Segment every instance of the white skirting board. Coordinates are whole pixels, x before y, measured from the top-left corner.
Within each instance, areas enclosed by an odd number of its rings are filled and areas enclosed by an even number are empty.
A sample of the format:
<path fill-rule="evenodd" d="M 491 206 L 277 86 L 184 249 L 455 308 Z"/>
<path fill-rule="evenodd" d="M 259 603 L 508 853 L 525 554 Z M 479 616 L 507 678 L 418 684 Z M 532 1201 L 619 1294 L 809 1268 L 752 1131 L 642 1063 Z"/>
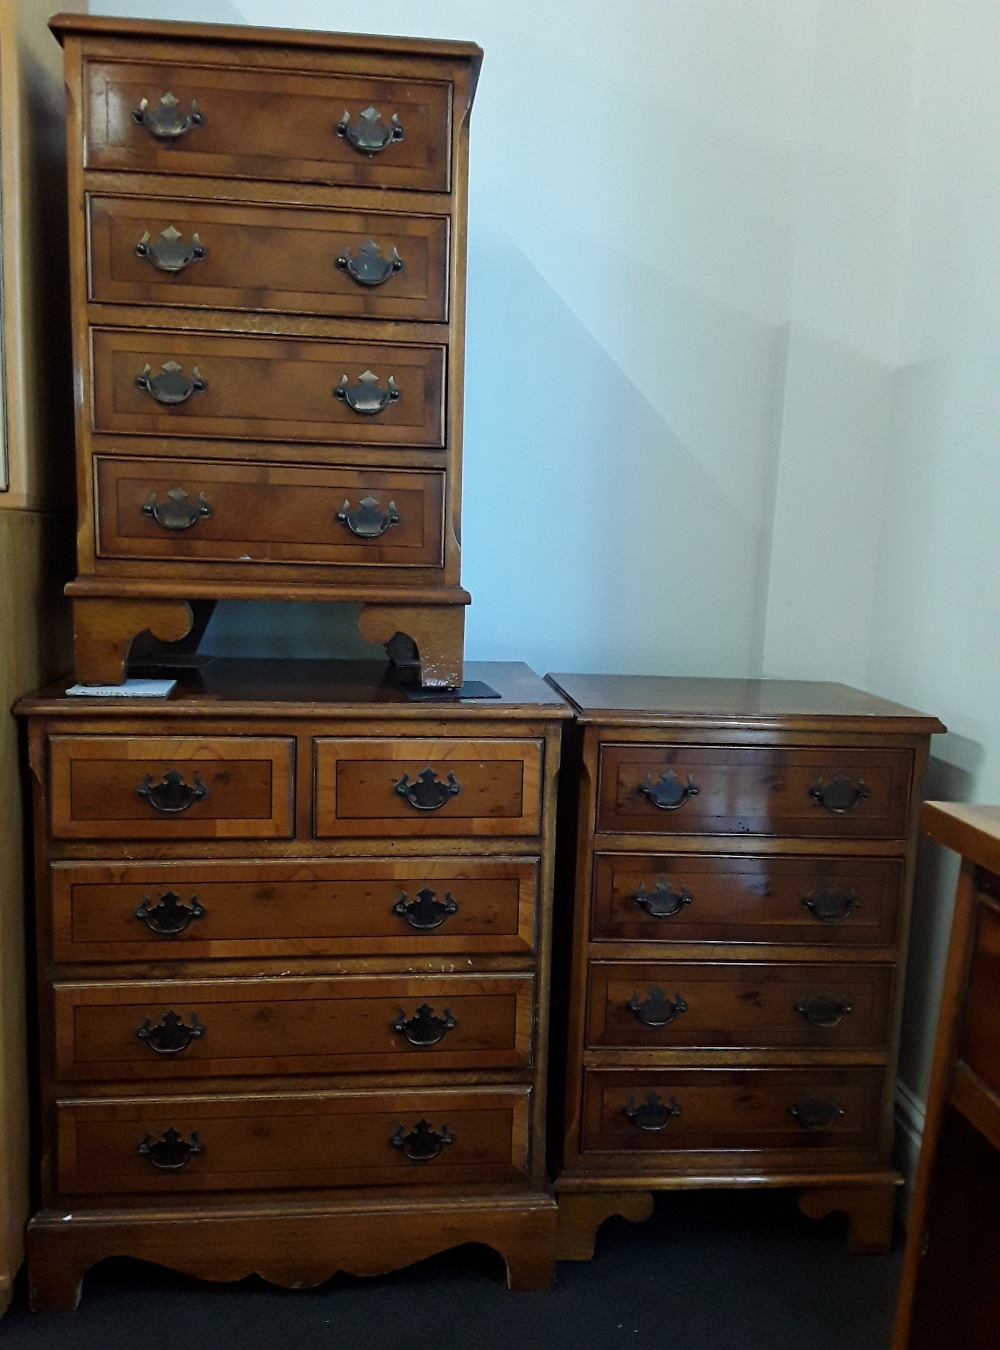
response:
<path fill-rule="evenodd" d="M 901 1189 L 899 1215 L 905 1226 L 909 1213 L 925 1121 L 925 1104 L 901 1081 L 897 1081 L 895 1097 L 895 1118 L 896 1128 L 895 1151 L 897 1162 L 904 1176 L 904 1184 Z"/>

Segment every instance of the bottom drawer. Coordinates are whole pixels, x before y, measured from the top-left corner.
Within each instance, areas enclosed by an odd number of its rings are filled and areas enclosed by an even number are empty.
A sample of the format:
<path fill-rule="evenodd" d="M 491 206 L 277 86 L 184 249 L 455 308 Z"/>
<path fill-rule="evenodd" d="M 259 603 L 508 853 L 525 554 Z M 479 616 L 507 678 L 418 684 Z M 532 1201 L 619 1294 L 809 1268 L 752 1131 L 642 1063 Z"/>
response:
<path fill-rule="evenodd" d="M 522 1181 L 527 1170 L 530 1087 L 513 1088 L 219 1097 L 65 1100 L 57 1104 L 60 1193 L 65 1195 L 184 1194 L 223 1191 L 268 1191 L 301 1188 Z"/>
<path fill-rule="evenodd" d="M 867 1152 L 877 1147 L 885 1073 L 882 1069 L 846 1069 L 821 1067 L 808 1069 L 726 1069 L 592 1070 L 584 1074 L 583 1151 L 680 1154 L 709 1151 L 830 1149 Z"/>

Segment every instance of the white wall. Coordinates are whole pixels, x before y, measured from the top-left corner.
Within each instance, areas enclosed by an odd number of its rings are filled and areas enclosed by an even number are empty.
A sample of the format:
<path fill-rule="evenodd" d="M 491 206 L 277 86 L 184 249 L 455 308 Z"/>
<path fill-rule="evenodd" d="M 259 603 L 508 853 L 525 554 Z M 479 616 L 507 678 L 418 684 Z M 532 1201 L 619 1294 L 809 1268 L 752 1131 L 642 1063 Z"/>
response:
<path fill-rule="evenodd" d="M 1000 11 L 993 0 L 557 0 L 548 3 L 429 0 L 398 11 L 396 32 L 480 40 L 487 52 L 472 128 L 464 580 L 473 593 L 467 652 L 474 657 L 522 657 L 539 668 L 841 678 L 940 715 L 952 731 L 935 745 L 930 795 L 1000 801 L 999 667 L 1000 333 L 1000 199 L 996 147 L 1000 142 Z M 955 865 L 929 844 L 921 852 L 903 1057 L 904 1097 L 917 1103 L 925 1090 Z M 350 16 L 321 0 L 196 0 L 91 0 L 94 12 L 350 28 Z M 248 631 L 269 650 L 280 650 L 291 630 L 278 610 L 228 606 L 213 626 L 216 644 L 237 646 Z M 300 650 L 328 647 L 321 610 L 296 609 Z"/>

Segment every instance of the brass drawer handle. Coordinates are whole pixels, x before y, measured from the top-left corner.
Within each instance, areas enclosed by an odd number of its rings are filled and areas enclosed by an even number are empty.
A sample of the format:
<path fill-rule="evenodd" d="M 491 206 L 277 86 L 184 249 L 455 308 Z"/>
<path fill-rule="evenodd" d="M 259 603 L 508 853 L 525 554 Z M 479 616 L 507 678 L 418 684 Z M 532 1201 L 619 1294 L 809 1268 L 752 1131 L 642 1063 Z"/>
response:
<path fill-rule="evenodd" d="M 341 119 L 335 126 L 337 136 L 348 141 L 355 149 L 371 158 L 392 143 L 404 139 L 404 130 L 396 113 L 392 115 L 388 124 L 383 123 L 380 113 L 374 107 L 370 106 L 361 112 L 357 120 L 352 121 L 349 111 L 345 110 Z"/>
<path fill-rule="evenodd" d="M 658 1132 L 664 1130 L 673 1118 L 678 1117 L 682 1114 L 681 1107 L 673 1096 L 665 1104 L 654 1091 L 650 1091 L 641 1105 L 636 1105 L 634 1097 L 630 1096 L 629 1100 L 622 1112 L 636 1127 L 644 1132 Z"/>
<path fill-rule="evenodd" d="M 671 890 L 668 880 L 664 877 L 658 880 L 651 891 L 647 892 L 644 883 L 640 883 L 639 887 L 628 897 L 654 918 L 661 919 L 675 916 L 686 906 L 693 902 L 693 894 L 683 884 L 677 892 Z"/>
<path fill-rule="evenodd" d="M 689 774 L 686 785 L 680 779 L 673 769 L 667 769 L 656 783 L 652 782 L 651 775 L 647 773 L 638 790 L 654 807 L 663 810 L 676 810 L 683 806 L 689 798 L 698 795 L 700 790 Z"/>
<path fill-rule="evenodd" d="M 402 1008 L 392 1026 L 393 1031 L 404 1036 L 410 1044 L 419 1047 L 428 1047 L 439 1043 L 450 1030 L 454 1029 L 457 1023 L 449 1009 L 445 1007 L 443 1017 L 438 1017 L 430 1006 L 425 1003 L 418 1007 L 412 1017 L 408 1018 Z"/>
<path fill-rule="evenodd" d="M 155 810 L 164 814 L 178 814 L 188 809 L 196 802 L 210 797 L 209 791 L 196 770 L 191 785 L 187 784 L 180 772 L 175 769 L 169 769 L 164 773 L 160 783 L 154 784 L 152 774 L 147 774 L 136 790 L 138 796 L 144 797 Z"/>
<path fill-rule="evenodd" d="M 440 1133 L 436 1133 L 426 1119 L 421 1119 L 408 1134 L 404 1134 L 404 1127 L 400 1125 L 389 1141 L 392 1145 L 401 1149 L 405 1157 L 414 1162 L 427 1162 L 437 1157 L 445 1146 L 450 1145 L 454 1138 L 446 1124 L 442 1125 Z"/>
<path fill-rule="evenodd" d="M 159 1140 L 154 1141 L 148 1133 L 138 1146 L 138 1152 L 141 1156 L 146 1157 L 153 1166 L 161 1170 L 177 1171 L 187 1165 L 191 1159 L 204 1151 L 204 1146 L 197 1132 L 192 1132 L 190 1141 L 184 1140 L 177 1130 L 171 1127 L 164 1131 Z"/>
<path fill-rule="evenodd" d="M 459 906 L 450 892 L 447 892 L 443 901 L 438 901 L 433 891 L 425 887 L 418 892 L 413 902 L 407 903 L 407 896 L 404 891 L 393 907 L 393 913 L 402 917 L 410 927 L 420 931 L 430 931 L 439 927 L 448 916 L 458 912 Z"/>
<path fill-rule="evenodd" d="M 670 1000 L 661 988 L 653 986 L 645 1000 L 641 1000 L 636 990 L 625 1007 L 643 1024 L 650 1027 L 663 1027 L 669 1025 L 681 1014 L 687 1011 L 687 1004 L 679 993 L 675 993 L 674 999 Z"/>
<path fill-rule="evenodd" d="M 802 903 L 820 922 L 831 923 L 843 920 L 860 907 L 861 901 L 853 888 L 843 895 L 836 886 L 829 886 L 819 892 L 811 891 L 802 897 Z"/>
<path fill-rule="evenodd" d="M 352 534 L 361 539 L 370 540 L 379 538 L 389 530 L 402 522 L 395 505 L 391 500 L 386 510 L 382 510 L 377 499 L 369 495 L 362 499 L 358 507 L 352 512 L 349 498 L 345 500 L 341 509 L 334 518 L 346 527 Z"/>
<path fill-rule="evenodd" d="M 157 524 L 166 529 L 176 531 L 187 529 L 194 525 L 199 519 L 211 517 L 214 509 L 201 492 L 198 496 L 196 502 L 192 503 L 184 490 L 177 486 L 168 490 L 166 502 L 158 502 L 156 492 L 152 490 L 141 508 L 142 513 L 154 519 Z"/>
<path fill-rule="evenodd" d="M 344 402 L 355 412 L 363 416 L 373 416 L 383 412 L 391 403 L 401 399 L 402 394 L 396 385 L 393 376 L 389 375 L 386 389 L 380 385 L 378 377 L 370 370 L 366 370 L 359 376 L 356 384 L 351 385 L 347 374 L 343 375 L 340 384 L 335 387 L 333 392 L 335 397 Z"/>
<path fill-rule="evenodd" d="M 148 1016 L 137 1030 L 136 1034 L 138 1039 L 146 1044 L 151 1051 L 163 1055 L 174 1055 L 183 1052 L 192 1042 L 205 1034 L 205 1029 L 196 1013 L 192 1013 L 190 1025 L 186 1024 L 178 1013 L 171 1009 L 161 1016 L 160 1021 L 154 1026 Z"/>
<path fill-rule="evenodd" d="M 845 814 L 851 811 L 870 796 L 870 790 L 862 778 L 853 782 L 847 774 L 837 773 L 825 786 L 821 777 L 809 790 L 809 796 L 813 801 L 833 814 Z"/>
<path fill-rule="evenodd" d="M 152 241 L 147 230 L 135 247 L 136 254 L 147 261 L 158 270 L 171 274 L 179 273 L 194 262 L 204 260 L 208 255 L 207 250 L 202 244 L 198 233 L 193 233 L 190 245 L 181 243 L 183 236 L 172 224 L 162 231 L 158 240 Z"/>
<path fill-rule="evenodd" d="M 383 284 L 393 275 L 402 271 L 404 264 L 394 246 L 388 259 L 383 256 L 379 245 L 373 240 L 367 240 L 362 245 L 357 255 L 352 257 L 349 247 L 344 247 L 343 251 L 336 259 L 336 266 L 347 273 L 357 284 L 367 287 L 375 287 Z"/>
<path fill-rule="evenodd" d="M 845 1016 L 853 1012 L 853 1006 L 846 997 L 821 994 L 816 994 L 802 997 L 794 1006 L 794 1010 L 813 1026 L 820 1028 L 833 1028 L 840 1024 Z"/>
<path fill-rule="evenodd" d="M 152 377 L 150 364 L 146 364 L 142 372 L 134 378 L 136 386 L 145 391 L 158 403 L 169 406 L 178 405 L 187 401 L 193 393 L 204 391 L 208 387 L 197 366 L 193 366 L 191 376 L 183 375 L 182 368 L 177 362 L 169 361 L 163 364 L 161 374 Z"/>
<path fill-rule="evenodd" d="M 151 107 L 145 97 L 133 111 L 133 120 L 148 131 L 155 138 L 161 140 L 176 140 L 194 127 L 205 125 L 205 116 L 200 110 L 196 100 L 192 98 L 188 113 L 180 111 L 180 100 L 169 91 L 160 97 L 158 103 Z"/>
<path fill-rule="evenodd" d="M 800 1103 L 794 1103 L 789 1106 L 789 1112 L 799 1125 L 806 1130 L 819 1131 L 830 1129 L 838 1119 L 846 1114 L 845 1110 L 839 1103 L 812 1097 Z"/>
<path fill-rule="evenodd" d="M 174 937 L 185 931 L 191 923 L 205 916 L 206 911 L 198 901 L 196 896 L 192 895 L 186 907 L 177 894 L 170 890 L 159 897 L 156 905 L 151 905 L 149 899 L 144 897 L 141 903 L 134 912 L 134 917 L 144 922 L 149 931 L 159 937 Z"/>
<path fill-rule="evenodd" d="M 415 809 L 423 811 L 434 811 L 444 806 L 450 797 L 458 795 L 461 791 L 461 785 L 455 778 L 454 773 L 449 773 L 447 782 L 441 782 L 433 768 L 427 767 L 411 782 L 408 773 L 404 773 L 401 779 L 397 781 L 394 791 L 401 796 Z"/>

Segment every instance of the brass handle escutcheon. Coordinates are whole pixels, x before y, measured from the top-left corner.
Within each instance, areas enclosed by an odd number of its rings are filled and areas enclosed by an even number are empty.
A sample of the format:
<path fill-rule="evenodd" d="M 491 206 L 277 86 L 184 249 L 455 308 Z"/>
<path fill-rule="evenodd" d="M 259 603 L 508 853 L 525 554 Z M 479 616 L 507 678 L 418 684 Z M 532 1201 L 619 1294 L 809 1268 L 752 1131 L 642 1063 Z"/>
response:
<path fill-rule="evenodd" d="M 178 362 L 170 361 L 163 364 L 160 375 L 151 376 L 151 366 L 147 363 L 141 373 L 134 378 L 137 387 L 149 393 L 154 400 L 161 404 L 170 406 L 184 403 L 196 392 L 204 391 L 208 387 L 197 366 L 193 366 L 191 376 L 185 376 Z"/>
<path fill-rule="evenodd" d="M 205 117 L 198 107 L 197 101 L 192 99 L 187 114 L 180 109 L 180 100 L 170 92 L 166 92 L 153 107 L 146 98 L 142 99 L 132 115 L 135 122 L 145 128 L 155 139 L 171 141 L 178 139 L 193 127 L 199 127 L 205 124 Z"/>
<path fill-rule="evenodd" d="M 442 1125 L 440 1133 L 435 1132 L 426 1119 L 421 1119 L 408 1134 L 404 1134 L 404 1128 L 401 1124 L 389 1141 L 392 1145 L 401 1149 L 405 1157 L 415 1162 L 427 1162 L 438 1156 L 444 1147 L 451 1144 L 454 1138 L 446 1124 Z"/>
<path fill-rule="evenodd" d="M 634 1097 L 630 1097 L 622 1112 L 636 1127 L 644 1132 L 659 1132 L 666 1128 L 672 1119 L 682 1114 L 681 1107 L 673 1096 L 665 1104 L 654 1091 L 650 1091 L 641 1105 L 636 1105 Z"/>
<path fill-rule="evenodd" d="M 363 243 L 357 255 L 352 257 L 349 247 L 345 247 L 342 252 L 336 259 L 336 266 L 347 273 L 358 284 L 367 287 L 375 287 L 383 284 L 393 275 L 402 271 L 404 264 L 394 246 L 388 259 L 383 256 L 379 245 L 373 239 Z"/>
<path fill-rule="evenodd" d="M 821 994 L 816 994 L 802 997 L 794 1006 L 794 1010 L 813 1026 L 820 1028 L 833 1028 L 840 1024 L 844 1017 L 853 1012 L 853 1006 L 846 997 Z"/>
<path fill-rule="evenodd" d="M 166 502 L 157 502 L 156 491 L 151 491 L 141 508 L 143 514 L 150 516 L 162 527 L 169 530 L 178 531 L 190 528 L 200 519 L 212 516 L 214 510 L 202 493 L 198 494 L 196 502 L 192 503 L 184 490 L 178 486 L 168 490 Z"/>
<path fill-rule="evenodd" d="M 398 1034 L 403 1035 L 410 1044 L 419 1047 L 428 1047 L 439 1043 L 450 1030 L 458 1024 L 449 1009 L 445 1007 L 443 1017 L 438 1017 L 429 1005 L 423 1003 L 409 1019 L 401 1009 L 392 1025 L 392 1029 Z"/>
<path fill-rule="evenodd" d="M 637 991 L 634 992 L 626 1007 L 637 1019 L 647 1026 L 656 1028 L 669 1025 L 681 1014 L 687 1011 L 687 1004 L 679 993 L 675 993 L 674 999 L 670 1000 L 661 988 L 654 986 L 646 998 L 641 1000 Z"/>
<path fill-rule="evenodd" d="M 862 778 L 853 782 L 848 775 L 837 773 L 826 785 L 820 778 L 809 790 L 809 797 L 816 803 L 834 814 L 845 814 L 856 808 L 861 802 L 870 797 L 870 790 Z"/>
<path fill-rule="evenodd" d="M 188 1164 L 191 1159 L 204 1151 L 204 1146 L 197 1132 L 192 1132 L 190 1141 L 184 1140 L 177 1130 L 171 1127 L 164 1131 L 159 1140 L 154 1141 L 148 1133 L 138 1146 L 138 1152 L 141 1156 L 146 1157 L 153 1166 L 160 1170 L 176 1171 Z"/>
<path fill-rule="evenodd" d="M 159 897 L 156 905 L 151 905 L 149 899 L 145 897 L 134 912 L 134 917 L 144 922 L 149 931 L 160 937 L 172 938 L 185 931 L 191 923 L 203 917 L 206 911 L 193 894 L 186 907 L 177 894 L 170 890 Z"/>
<path fill-rule="evenodd" d="M 357 150 L 371 158 L 392 143 L 403 139 L 404 131 L 397 114 L 392 114 L 388 124 L 384 123 L 380 113 L 372 105 L 361 112 L 358 118 L 352 122 L 350 112 L 345 110 L 335 129 L 336 134 L 347 141 Z"/>
<path fill-rule="evenodd" d="M 644 882 L 628 897 L 654 918 L 668 918 L 677 915 L 686 906 L 692 903 L 694 897 L 687 887 L 682 885 L 679 891 L 673 891 L 665 877 L 658 880 L 651 891 L 647 891 Z"/>
<path fill-rule="evenodd" d="M 813 1131 L 825 1130 L 831 1127 L 838 1119 L 846 1114 L 845 1110 L 839 1103 L 815 1098 L 810 1098 L 800 1103 L 794 1103 L 789 1106 L 789 1112 L 802 1128 Z"/>
<path fill-rule="evenodd" d="M 160 1021 L 154 1025 L 148 1017 L 136 1031 L 137 1038 L 145 1043 L 151 1051 L 163 1055 L 173 1055 L 181 1053 L 195 1040 L 204 1035 L 205 1029 L 196 1013 L 192 1013 L 190 1025 L 186 1024 L 181 1016 L 172 1009 L 161 1016 Z"/>
<path fill-rule="evenodd" d="M 698 794 L 700 790 L 690 775 L 685 785 L 680 779 L 673 769 L 668 769 L 661 776 L 657 782 L 653 783 L 650 774 L 646 774 L 643 782 L 637 790 L 655 807 L 662 810 L 676 810 L 683 806 L 688 799 Z"/>
<path fill-rule="evenodd" d="M 179 273 L 194 262 L 203 260 L 208 256 L 207 250 L 202 244 L 198 233 L 193 233 L 190 245 L 183 243 L 181 233 L 172 225 L 162 230 L 159 239 L 152 241 L 149 232 L 145 231 L 135 247 L 136 254 L 147 261 L 158 270 L 171 274 Z"/>
<path fill-rule="evenodd" d="M 383 535 L 391 528 L 400 524 L 401 520 L 394 503 L 390 501 L 386 510 L 382 510 L 377 499 L 369 495 L 362 499 L 357 509 L 352 511 L 349 499 L 345 499 L 343 506 L 334 519 L 346 527 L 356 537 L 367 540 L 376 539 Z"/>
<path fill-rule="evenodd" d="M 455 778 L 453 773 L 449 773 L 447 782 L 441 782 L 433 768 L 427 766 L 412 782 L 406 772 L 396 784 L 394 791 L 403 797 L 415 809 L 425 811 L 437 810 L 444 806 L 450 797 L 458 795 L 461 791 L 461 785 Z"/>
<path fill-rule="evenodd" d="M 802 897 L 802 904 L 821 922 L 829 923 L 843 920 L 860 907 L 861 901 L 853 888 L 843 894 L 836 886 L 829 886 L 819 892 L 811 891 Z"/>
<path fill-rule="evenodd" d="M 400 400 L 403 395 L 396 385 L 393 376 L 388 376 L 387 387 L 382 387 L 377 376 L 370 370 L 366 370 L 359 376 L 356 384 L 351 385 L 347 374 L 343 375 L 340 384 L 334 388 L 334 396 L 345 403 L 355 412 L 363 416 L 373 416 L 383 412 L 391 403 Z"/>
<path fill-rule="evenodd" d="M 450 892 L 447 892 L 443 901 L 438 901 L 433 891 L 424 886 L 417 894 L 413 902 L 407 903 L 407 894 L 403 892 L 393 907 L 393 913 L 404 918 L 409 926 L 419 931 L 430 931 L 439 927 L 448 916 L 458 912 L 459 906 Z"/>
<path fill-rule="evenodd" d="M 188 809 L 196 802 L 209 797 L 209 790 L 204 784 L 198 771 L 195 771 L 192 785 L 187 784 L 180 772 L 175 769 L 169 769 L 164 774 L 160 783 L 154 784 L 152 774 L 147 774 L 136 789 L 137 795 L 145 798 L 154 809 L 164 814 L 178 814 Z"/>

